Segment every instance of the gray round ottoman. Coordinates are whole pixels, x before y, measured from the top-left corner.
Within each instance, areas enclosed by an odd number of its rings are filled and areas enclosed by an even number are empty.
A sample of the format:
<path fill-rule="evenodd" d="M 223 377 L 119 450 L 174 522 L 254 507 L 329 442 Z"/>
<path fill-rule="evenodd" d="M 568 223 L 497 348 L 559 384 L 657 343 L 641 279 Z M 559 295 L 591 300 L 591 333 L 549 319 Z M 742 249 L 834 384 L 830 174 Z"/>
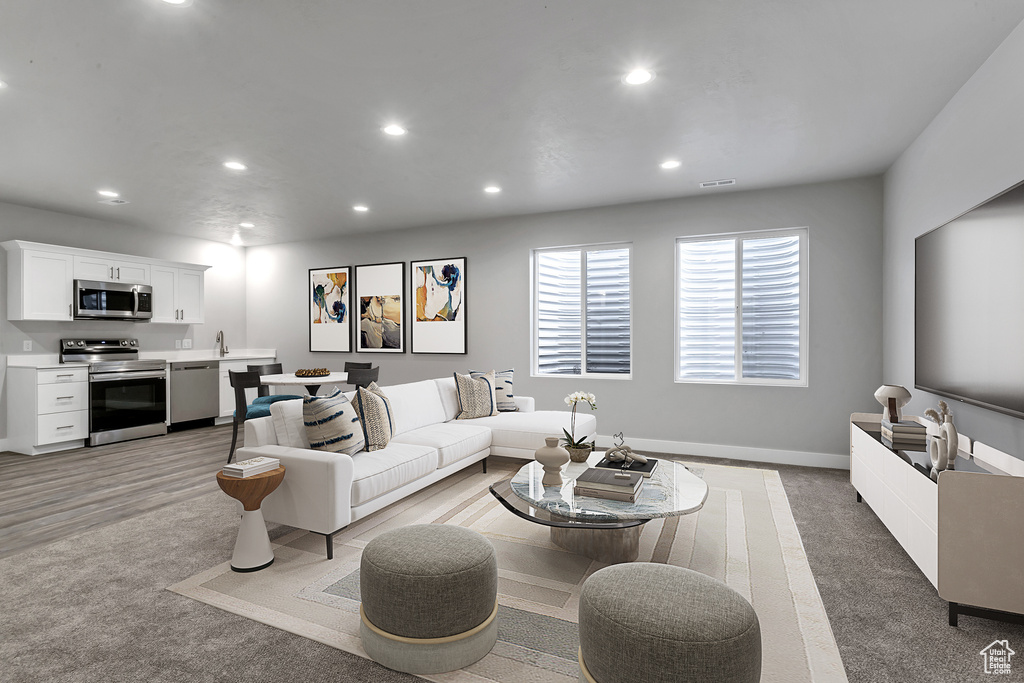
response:
<path fill-rule="evenodd" d="M 761 660 L 761 638 L 757 616 L 747 600 L 723 583 L 694 571 L 669 565 L 649 563 L 627 563 L 606 567 L 594 573 L 583 585 L 579 602 L 580 683 L 622 683 L 640 681 L 647 683 L 723 682 L 738 683 L 756 683 L 760 680 Z"/>
<path fill-rule="evenodd" d="M 494 548 L 481 534 L 458 526 L 432 524 L 403 527 L 384 533 L 369 542 L 363 551 L 360 565 L 361 617 L 360 633 L 364 649 L 372 659 L 392 669 L 413 674 L 431 674 L 457 670 L 481 659 L 493 648 L 497 637 L 497 568 Z"/>

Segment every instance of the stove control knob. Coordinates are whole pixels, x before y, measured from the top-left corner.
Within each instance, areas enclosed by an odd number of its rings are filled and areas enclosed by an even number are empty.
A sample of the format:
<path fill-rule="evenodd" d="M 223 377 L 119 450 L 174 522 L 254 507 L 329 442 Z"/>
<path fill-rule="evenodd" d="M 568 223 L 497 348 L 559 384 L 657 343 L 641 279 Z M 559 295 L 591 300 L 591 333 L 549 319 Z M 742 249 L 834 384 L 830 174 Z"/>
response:
<path fill-rule="evenodd" d="M 119 341 L 121 346 L 126 346 L 128 345 L 128 341 L 123 339 Z"/>
<path fill-rule="evenodd" d="M 78 341 L 77 344 L 77 346 L 82 347 L 84 346 L 84 341 Z"/>
<path fill-rule="evenodd" d="M 129 342 L 131 346 L 136 346 L 137 344 L 137 340 L 133 339 Z"/>

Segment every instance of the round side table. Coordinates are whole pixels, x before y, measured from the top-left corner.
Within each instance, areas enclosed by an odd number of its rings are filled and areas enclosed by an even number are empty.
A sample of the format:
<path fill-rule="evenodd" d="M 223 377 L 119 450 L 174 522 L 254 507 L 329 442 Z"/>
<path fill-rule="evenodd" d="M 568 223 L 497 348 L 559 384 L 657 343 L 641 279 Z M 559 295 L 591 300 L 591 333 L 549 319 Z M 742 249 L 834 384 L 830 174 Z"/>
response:
<path fill-rule="evenodd" d="M 262 512 L 260 506 L 264 498 L 275 490 L 283 480 L 286 469 L 282 466 L 270 471 L 242 478 L 226 476 L 221 472 L 217 472 L 217 480 L 220 487 L 226 494 L 242 503 L 243 509 L 239 531 L 231 561 L 231 570 L 238 572 L 254 572 L 265 568 L 273 563 L 274 557 Z"/>

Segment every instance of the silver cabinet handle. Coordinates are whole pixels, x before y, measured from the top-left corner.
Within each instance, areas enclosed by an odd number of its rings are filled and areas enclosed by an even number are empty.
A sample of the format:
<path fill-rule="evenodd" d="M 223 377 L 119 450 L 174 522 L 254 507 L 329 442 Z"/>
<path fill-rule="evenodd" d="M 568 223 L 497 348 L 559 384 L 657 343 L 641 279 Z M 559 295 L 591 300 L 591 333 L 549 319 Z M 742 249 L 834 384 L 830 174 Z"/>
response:
<path fill-rule="evenodd" d="M 59 378 L 65 377 L 72 378 L 74 377 L 74 374 L 70 373 L 66 374 L 57 374 L 56 377 Z"/>
<path fill-rule="evenodd" d="M 118 266 L 116 270 L 117 275 L 116 279 L 120 280 L 120 270 Z"/>
<path fill-rule="evenodd" d="M 72 318 L 72 304 L 69 304 L 69 318 Z"/>
<path fill-rule="evenodd" d="M 60 396 L 55 398 L 55 400 L 59 401 L 64 400 L 70 400 L 74 398 L 74 396 Z"/>
<path fill-rule="evenodd" d="M 65 426 L 59 426 L 56 428 L 57 430 L 72 429 L 74 428 L 74 425 L 67 425 Z"/>
<path fill-rule="evenodd" d="M 112 266 L 110 266 L 110 273 L 109 275 L 110 279 L 114 279 L 114 267 Z"/>

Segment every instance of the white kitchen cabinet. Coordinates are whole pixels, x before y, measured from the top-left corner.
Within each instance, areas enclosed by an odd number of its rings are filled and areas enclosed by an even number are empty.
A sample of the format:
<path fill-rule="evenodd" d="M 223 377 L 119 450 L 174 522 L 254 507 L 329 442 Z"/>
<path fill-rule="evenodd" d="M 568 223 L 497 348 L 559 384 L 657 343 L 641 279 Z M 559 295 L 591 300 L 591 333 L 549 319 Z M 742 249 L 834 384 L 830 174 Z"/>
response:
<path fill-rule="evenodd" d="M 33 320 L 68 321 L 72 319 L 73 289 L 73 259 L 71 254 L 56 251 L 29 249 L 9 249 L 7 253 L 8 269 L 8 320 Z"/>
<path fill-rule="evenodd" d="M 196 324 L 204 322 L 204 285 L 205 271 L 198 269 L 153 265 L 152 270 L 152 281 L 154 305 L 154 314 L 151 322 L 186 324 Z"/>
<path fill-rule="evenodd" d="M 151 265 L 145 262 L 120 259 L 100 254 L 101 255 L 74 255 L 74 279 L 92 280 L 97 281 L 122 282 L 134 284 L 151 284 Z"/>
<path fill-rule="evenodd" d="M 58 368 L 9 367 L 7 373 L 8 413 L 8 448 L 14 452 L 31 455 L 82 447 L 89 434 L 89 388 L 87 367 L 66 366 Z"/>

